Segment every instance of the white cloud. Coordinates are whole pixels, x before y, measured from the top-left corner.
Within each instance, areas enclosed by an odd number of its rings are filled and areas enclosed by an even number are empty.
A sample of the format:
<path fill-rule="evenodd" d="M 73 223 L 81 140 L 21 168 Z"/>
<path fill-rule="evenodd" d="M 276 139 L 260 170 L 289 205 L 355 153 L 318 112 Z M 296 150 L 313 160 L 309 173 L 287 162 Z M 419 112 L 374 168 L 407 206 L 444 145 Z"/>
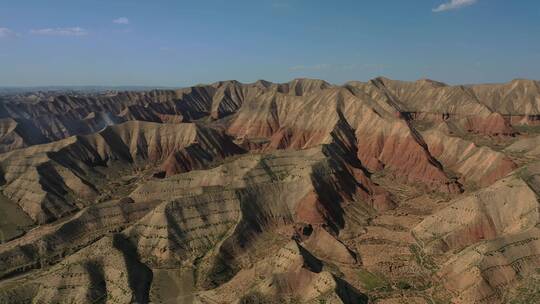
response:
<path fill-rule="evenodd" d="M 31 35 L 32 34 L 38 35 L 55 36 L 84 36 L 88 34 L 88 32 L 84 29 L 80 27 L 67 27 L 65 28 L 50 28 L 34 29 L 30 30 Z"/>
<path fill-rule="evenodd" d="M 332 67 L 328 64 L 317 64 L 315 65 L 307 66 L 301 65 L 290 67 L 289 70 L 294 71 L 309 71 L 307 70 L 315 71 L 324 70 Z"/>
<path fill-rule="evenodd" d="M 8 28 L 0 27 L 0 38 L 15 36 L 17 36 L 17 34 Z"/>
<path fill-rule="evenodd" d="M 293 66 L 288 69 L 292 71 L 297 71 L 304 70 L 305 68 L 305 66 L 299 65 L 295 66 Z"/>
<path fill-rule="evenodd" d="M 113 23 L 118 24 L 126 25 L 129 24 L 129 19 L 125 17 L 120 17 L 118 18 L 113 20 Z"/>
<path fill-rule="evenodd" d="M 342 66 L 342 69 L 345 70 L 376 70 L 376 71 L 385 69 L 386 67 L 385 65 L 379 64 L 369 63 L 363 64 L 359 64 L 354 63 L 350 64 L 347 64 Z"/>
<path fill-rule="evenodd" d="M 368 63 L 364 64 L 351 63 L 347 64 L 325 64 L 305 65 L 301 65 L 293 66 L 288 69 L 291 71 L 340 71 L 363 70 L 367 71 L 372 70 L 376 71 L 386 69 L 387 67 L 381 64 L 374 64 Z"/>
<path fill-rule="evenodd" d="M 474 4 L 478 1 L 476 0 L 451 0 L 450 2 L 444 3 L 440 5 L 432 10 L 434 12 L 443 12 L 445 11 L 457 9 L 469 6 Z"/>

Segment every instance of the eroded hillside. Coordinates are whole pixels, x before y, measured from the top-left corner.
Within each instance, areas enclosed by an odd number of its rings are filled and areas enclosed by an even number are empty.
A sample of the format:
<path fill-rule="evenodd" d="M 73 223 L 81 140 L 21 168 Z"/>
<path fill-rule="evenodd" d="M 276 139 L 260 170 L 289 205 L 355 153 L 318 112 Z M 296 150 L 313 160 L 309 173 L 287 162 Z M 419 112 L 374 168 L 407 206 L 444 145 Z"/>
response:
<path fill-rule="evenodd" d="M 30 98 L 3 97 L 0 106 L 0 303 L 512 303 L 527 303 L 540 300 L 540 241 L 538 198 L 540 187 L 540 82 L 519 79 L 506 84 L 453 86 L 430 80 L 407 82 L 379 78 L 366 82 L 350 82 L 339 87 L 320 80 L 300 79 L 281 84 L 260 81 L 250 84 L 228 81 L 176 90 L 45 96 Z"/>

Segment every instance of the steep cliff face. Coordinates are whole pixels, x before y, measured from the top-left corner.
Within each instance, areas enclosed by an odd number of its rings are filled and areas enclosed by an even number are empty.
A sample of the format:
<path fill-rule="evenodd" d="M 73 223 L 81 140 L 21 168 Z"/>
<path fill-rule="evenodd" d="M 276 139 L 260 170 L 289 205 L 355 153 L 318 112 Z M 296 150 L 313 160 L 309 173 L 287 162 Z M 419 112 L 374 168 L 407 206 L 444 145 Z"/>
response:
<path fill-rule="evenodd" d="M 315 79 L 299 79 L 279 84 L 261 80 L 251 84 L 227 81 L 181 89 L 83 95 L 39 95 L 30 98 L 6 97 L 0 108 L 0 302 L 155 303 L 319 303 L 398 303 L 402 302 L 503 303 L 516 299 L 516 288 L 535 290 L 536 269 L 540 267 L 538 236 L 540 183 L 539 120 L 540 91 L 538 81 L 520 80 L 498 85 L 451 86 L 429 79 L 407 83 L 380 77 L 366 82 L 352 82 L 339 86 Z"/>

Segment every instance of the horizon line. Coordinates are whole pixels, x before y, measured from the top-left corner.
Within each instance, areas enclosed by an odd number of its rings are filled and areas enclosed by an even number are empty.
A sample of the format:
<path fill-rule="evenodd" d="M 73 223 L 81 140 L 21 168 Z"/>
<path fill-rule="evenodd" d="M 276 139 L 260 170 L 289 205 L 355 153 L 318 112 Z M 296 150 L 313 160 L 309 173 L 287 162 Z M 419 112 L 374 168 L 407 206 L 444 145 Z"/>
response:
<path fill-rule="evenodd" d="M 540 79 L 536 79 L 521 77 L 512 78 L 506 81 L 496 82 L 483 82 L 461 83 L 452 84 L 447 82 L 425 77 L 413 80 L 407 80 L 390 78 L 385 76 L 378 76 L 365 80 L 358 80 L 356 79 L 348 80 L 340 84 L 334 83 L 321 78 L 301 77 L 297 77 L 284 82 L 278 81 L 272 81 L 264 79 L 258 79 L 254 81 L 241 81 L 234 79 L 219 80 L 210 82 L 187 85 L 158 85 L 136 84 L 62 84 L 14 85 L 0 85 L 0 89 L 28 89 L 51 88 L 58 89 L 81 88 L 134 88 L 163 89 L 177 89 L 209 85 L 221 82 L 237 82 L 245 85 L 250 84 L 254 84 L 260 81 L 265 81 L 274 84 L 285 84 L 297 80 L 320 80 L 334 86 L 343 86 L 350 82 L 369 82 L 369 81 L 382 78 L 395 81 L 411 82 L 428 81 L 438 82 L 450 86 L 490 85 L 510 83 L 516 81 L 523 80 L 536 81 L 540 81 Z"/>

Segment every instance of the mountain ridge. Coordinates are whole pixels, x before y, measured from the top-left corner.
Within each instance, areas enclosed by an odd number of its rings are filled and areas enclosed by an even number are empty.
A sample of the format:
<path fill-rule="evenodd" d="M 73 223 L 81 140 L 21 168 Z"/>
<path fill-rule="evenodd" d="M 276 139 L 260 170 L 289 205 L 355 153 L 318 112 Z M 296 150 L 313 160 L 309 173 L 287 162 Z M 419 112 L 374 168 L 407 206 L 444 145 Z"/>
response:
<path fill-rule="evenodd" d="M 147 302 L 224 303 L 398 303 L 405 300 L 414 303 L 504 303 L 514 299 L 519 288 L 535 289 L 540 261 L 538 197 L 540 193 L 540 154 L 535 144 L 540 140 L 540 83 L 532 80 L 518 80 L 496 85 L 453 86 L 427 79 L 409 82 L 379 77 L 366 82 L 351 81 L 339 86 L 317 79 L 295 79 L 285 83 L 224 81 L 173 90 L 160 90 L 95 93 L 6 95 L 0 106 L 0 217 L 0 302 L 100 302 L 113 303 Z"/>

